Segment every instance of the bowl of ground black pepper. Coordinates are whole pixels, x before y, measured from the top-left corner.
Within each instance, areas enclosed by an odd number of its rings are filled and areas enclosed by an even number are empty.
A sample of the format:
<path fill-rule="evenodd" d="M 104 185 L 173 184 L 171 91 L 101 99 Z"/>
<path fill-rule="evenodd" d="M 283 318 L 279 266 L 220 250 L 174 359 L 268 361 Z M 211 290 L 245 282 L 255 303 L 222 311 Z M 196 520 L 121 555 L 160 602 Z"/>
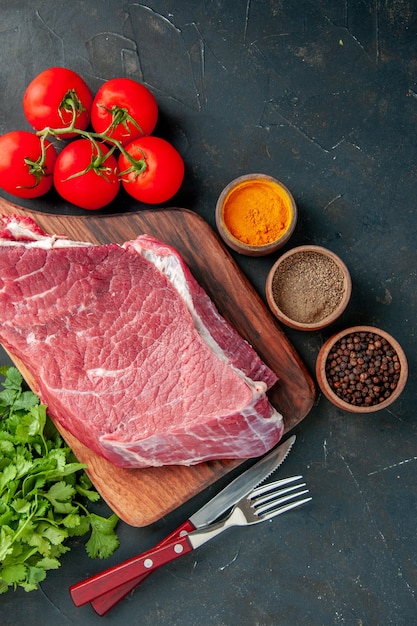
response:
<path fill-rule="evenodd" d="M 232 249 L 241 254 L 249 256 L 262 256 L 273 253 L 285 244 L 294 232 L 297 220 L 297 206 L 291 193 L 285 185 L 273 177 L 263 174 L 249 174 L 239 177 L 230 182 L 222 191 L 216 204 L 215 219 L 219 233 L 225 243 Z"/>
<path fill-rule="evenodd" d="M 316 363 L 316 375 L 319 386 L 326 398 L 339 408 L 349 412 L 360 413 L 368 413 L 384 409 L 394 402 L 403 391 L 408 375 L 408 366 L 405 354 L 398 342 L 389 334 L 383 330 L 370 326 L 355 326 L 339 332 L 326 341 L 319 353 Z"/>
<path fill-rule="evenodd" d="M 266 283 L 266 297 L 271 310 L 279 321 L 294 329 L 306 331 L 312 331 L 321 329 L 331 324 L 343 313 L 350 299 L 352 286 L 349 270 L 343 261 L 332 251 L 320 246 L 310 245 L 304 245 L 292 249 L 283 254 L 275 263 L 269 272 Z"/>

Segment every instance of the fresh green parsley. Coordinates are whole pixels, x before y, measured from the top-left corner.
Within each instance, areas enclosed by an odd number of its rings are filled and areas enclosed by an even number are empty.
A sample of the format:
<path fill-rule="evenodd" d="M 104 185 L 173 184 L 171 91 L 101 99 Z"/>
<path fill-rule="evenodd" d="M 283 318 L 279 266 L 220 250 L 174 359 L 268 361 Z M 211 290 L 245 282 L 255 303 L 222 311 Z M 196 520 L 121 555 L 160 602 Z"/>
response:
<path fill-rule="evenodd" d="M 36 394 L 23 388 L 23 379 L 16 367 L 2 366 L 0 372 L 4 379 L 0 393 L 0 593 L 5 593 L 10 588 L 22 587 L 27 591 L 36 590 L 40 582 L 45 579 L 48 570 L 60 567 L 60 556 L 71 549 L 65 543 L 68 538 L 91 532 L 85 548 L 90 557 L 106 558 L 116 550 L 120 542 L 114 530 L 119 518 L 114 514 L 106 518 L 91 512 L 82 504 L 83 499 L 92 502 L 101 499 L 84 470 L 86 465 L 78 463 L 70 448 L 66 446 Z"/>

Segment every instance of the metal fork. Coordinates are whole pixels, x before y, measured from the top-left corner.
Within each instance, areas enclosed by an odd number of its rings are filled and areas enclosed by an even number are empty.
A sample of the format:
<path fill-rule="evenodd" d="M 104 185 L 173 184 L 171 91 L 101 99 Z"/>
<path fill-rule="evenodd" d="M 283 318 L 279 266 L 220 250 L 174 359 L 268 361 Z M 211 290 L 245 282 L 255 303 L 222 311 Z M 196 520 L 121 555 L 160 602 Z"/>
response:
<path fill-rule="evenodd" d="M 183 536 L 168 544 L 150 550 L 72 586 L 70 590 L 71 596 L 75 605 L 79 606 L 90 602 L 114 588 L 133 580 L 142 574 L 149 573 L 162 566 L 196 549 L 229 528 L 236 526 L 243 526 L 256 524 L 270 519 L 300 506 L 311 500 L 305 483 L 294 484 L 290 487 L 280 488 L 280 481 L 276 481 L 254 488 L 247 497 L 241 499 L 233 508 L 229 515 L 223 520 Z"/>

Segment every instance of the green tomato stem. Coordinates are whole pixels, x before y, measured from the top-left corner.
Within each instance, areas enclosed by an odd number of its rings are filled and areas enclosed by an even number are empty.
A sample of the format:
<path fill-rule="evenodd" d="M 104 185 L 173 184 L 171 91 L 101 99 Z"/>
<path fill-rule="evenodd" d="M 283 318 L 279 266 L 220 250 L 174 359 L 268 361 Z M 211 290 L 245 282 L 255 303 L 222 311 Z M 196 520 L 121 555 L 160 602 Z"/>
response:
<path fill-rule="evenodd" d="M 135 172 L 136 176 L 140 175 L 147 167 L 145 156 L 141 159 L 136 159 L 129 154 L 119 140 L 106 133 L 113 129 L 116 119 L 125 124 L 127 129 L 127 121 L 131 121 L 141 130 L 139 126 L 127 112 L 126 110 L 119 107 L 114 107 L 112 124 L 102 133 L 97 133 L 76 128 L 75 124 L 79 109 L 74 98 L 68 96 L 68 91 L 67 98 L 62 101 L 61 106 L 67 110 L 69 106 L 73 112 L 71 124 L 64 128 L 56 128 L 46 127 L 37 133 L 41 140 L 41 157 L 32 165 L 42 170 L 35 184 L 37 184 L 42 176 L 46 175 L 43 169 L 46 159 L 46 153 L 47 147 L 44 141 L 49 137 L 53 137 L 57 139 L 65 138 L 65 135 L 78 135 L 82 138 L 89 140 L 97 151 L 97 156 L 93 157 L 90 166 L 68 178 L 73 178 L 82 175 L 92 168 L 98 175 L 103 175 L 103 165 L 107 158 L 117 149 L 131 164 L 129 168 L 120 174 L 120 177 L 128 173 Z M 99 146 L 100 143 L 111 143 L 111 148 L 107 154 L 103 154 Z"/>
<path fill-rule="evenodd" d="M 71 126 L 74 127 L 77 115 L 81 113 L 86 110 L 83 106 L 74 89 L 70 89 L 65 95 L 60 104 L 58 110 L 59 115 L 62 121 L 64 122 L 62 111 L 63 110 L 69 113 L 70 112 L 72 113 L 72 117 Z"/>
<path fill-rule="evenodd" d="M 44 177 L 53 175 L 46 171 L 46 154 L 48 149 L 51 145 L 46 145 L 45 142 L 46 136 L 40 136 L 41 148 L 41 154 L 39 158 L 35 161 L 27 157 L 24 158 L 24 162 L 29 168 L 29 173 L 35 177 L 35 181 L 33 185 L 27 186 L 20 185 L 19 188 L 31 189 L 36 187 Z"/>
<path fill-rule="evenodd" d="M 127 131 L 129 131 L 128 121 L 143 135 L 143 131 L 139 124 L 133 118 L 129 113 L 127 109 L 120 107 L 116 105 L 111 108 L 108 108 L 103 105 L 98 105 L 112 115 L 112 121 L 104 132 L 105 135 L 111 134 L 116 127 L 122 124 Z"/>

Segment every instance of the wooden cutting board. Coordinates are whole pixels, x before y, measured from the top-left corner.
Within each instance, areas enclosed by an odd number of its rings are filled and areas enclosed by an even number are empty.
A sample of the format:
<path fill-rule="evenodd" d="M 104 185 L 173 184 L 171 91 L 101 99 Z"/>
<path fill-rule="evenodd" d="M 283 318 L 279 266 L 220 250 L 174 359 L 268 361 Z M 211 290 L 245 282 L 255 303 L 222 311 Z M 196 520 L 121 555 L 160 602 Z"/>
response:
<path fill-rule="evenodd" d="M 46 232 L 64 234 L 72 239 L 100 244 L 112 242 L 122 243 L 144 233 L 151 234 L 172 245 L 180 252 L 196 278 L 213 300 L 220 312 L 252 345 L 280 379 L 269 393 L 270 402 L 283 414 L 287 433 L 308 414 L 315 400 L 315 387 L 303 363 L 254 288 L 243 274 L 216 234 L 206 222 L 194 212 L 180 208 L 166 209 L 149 209 L 136 213 L 129 213 L 112 216 L 93 215 L 79 216 L 65 216 L 28 211 L 0 198 L 0 213 L 30 215 Z M 145 526 L 159 519 L 235 468 L 242 460 L 214 461 L 191 466 L 168 466 L 133 470 L 118 468 L 91 451 L 60 425 L 55 424 L 79 460 L 88 466 L 87 472 L 99 493 L 117 515 L 131 526 Z M 11 358 L 34 391 L 38 391 L 29 371 L 11 354 Z"/>

